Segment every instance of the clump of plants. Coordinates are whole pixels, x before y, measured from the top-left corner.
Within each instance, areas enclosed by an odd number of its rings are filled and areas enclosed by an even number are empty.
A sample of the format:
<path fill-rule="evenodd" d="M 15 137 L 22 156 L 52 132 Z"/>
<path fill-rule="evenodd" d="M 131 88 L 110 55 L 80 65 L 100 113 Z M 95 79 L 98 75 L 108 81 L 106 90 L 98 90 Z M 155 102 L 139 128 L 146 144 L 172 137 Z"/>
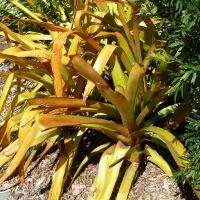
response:
<path fill-rule="evenodd" d="M 149 7 L 145 5 L 145 13 L 150 16 L 153 16 L 158 19 L 157 24 L 157 28 L 160 32 L 162 38 L 166 39 L 166 43 L 163 47 L 172 55 L 174 60 L 177 64 L 177 68 L 172 70 L 170 75 L 174 78 L 170 87 L 168 94 L 174 96 L 175 101 L 179 102 L 183 99 L 192 105 L 187 112 L 191 114 L 190 119 L 186 122 L 182 131 L 181 131 L 184 136 L 184 142 L 190 153 L 189 158 L 190 162 L 185 169 L 185 174 L 184 176 L 180 170 L 177 174 L 181 174 L 178 179 L 183 180 L 180 182 L 185 183 L 188 176 L 194 181 L 196 185 L 199 185 L 199 170 L 197 164 L 199 159 L 195 152 L 199 152 L 198 141 L 199 134 L 196 128 L 198 123 L 199 101 L 198 95 L 199 91 L 199 69 L 200 63 L 199 44 L 200 40 L 199 29 L 200 22 L 198 17 L 200 9 L 200 4 L 199 0 L 185 1 L 156 1 L 152 0 L 151 3 L 146 5 L 151 5 L 151 10 L 154 10 L 156 12 L 149 12 Z M 197 142 L 196 143 L 191 149 L 191 141 Z"/>
<path fill-rule="evenodd" d="M 79 8 L 75 7 L 76 14 L 70 24 L 46 22 L 42 11 L 40 18 L 34 20 L 5 17 L 0 24 L 1 33 L 6 36 L 8 47 L 0 52 L 1 62 L 5 59 L 15 62 L 18 67 L 9 72 L 0 74 L 7 77 L 0 100 L 2 109 L 7 97 L 14 78 L 17 78 L 18 93 L 9 108 L 5 120 L 1 122 L 0 139 L 2 150 L 0 154 L 0 166 L 12 160 L 0 179 L 0 184 L 4 181 L 19 167 L 19 173 L 20 181 L 24 182 L 24 173 L 43 142 L 46 142 L 46 147 L 36 160 L 37 163 L 42 157 L 53 145 L 57 141 L 60 153 L 60 157 L 49 194 L 49 199 L 59 199 L 65 184 L 71 185 L 87 159 L 83 159 L 71 180 L 69 175 L 76 153 L 80 151 L 79 146 L 82 137 L 89 128 L 100 131 L 112 139 L 114 144 L 106 143 L 96 147 L 90 155 L 103 151 L 99 164 L 98 174 L 91 189 L 91 194 L 87 199 L 109 199 L 115 189 L 115 184 L 120 174 L 123 178 L 115 199 L 127 199 L 132 182 L 137 178 L 137 172 L 144 157 L 159 166 L 167 175 L 172 176 L 174 169 L 156 150 L 154 144 L 164 147 L 172 156 L 181 171 L 188 162 L 181 158 L 187 153 L 182 143 L 171 133 L 155 124 L 163 118 L 174 113 L 174 117 L 171 118 L 171 124 L 180 125 L 176 114 L 180 108 L 179 104 L 163 106 L 171 80 L 167 73 L 168 65 L 171 65 L 171 56 L 164 51 L 157 52 L 155 51 L 163 42 L 157 32 L 153 20 L 148 16 L 139 16 L 141 3 L 121 2 L 114 2 L 110 4 L 99 2 L 95 5 L 87 1 Z M 14 32 L 3 23 L 8 19 L 20 22 L 34 24 L 46 28 L 47 33 L 30 33 L 24 34 Z M 19 89 L 25 86 L 20 82 L 22 78 L 34 81 L 38 85 L 28 92 L 24 92 Z M 20 103 L 22 108 L 14 114 L 15 107 Z M 191 182 L 195 193 L 199 197 L 200 193 Z M 32 149 L 31 154 L 26 158 L 27 150 Z M 70 127 L 69 131 L 60 127 Z"/>

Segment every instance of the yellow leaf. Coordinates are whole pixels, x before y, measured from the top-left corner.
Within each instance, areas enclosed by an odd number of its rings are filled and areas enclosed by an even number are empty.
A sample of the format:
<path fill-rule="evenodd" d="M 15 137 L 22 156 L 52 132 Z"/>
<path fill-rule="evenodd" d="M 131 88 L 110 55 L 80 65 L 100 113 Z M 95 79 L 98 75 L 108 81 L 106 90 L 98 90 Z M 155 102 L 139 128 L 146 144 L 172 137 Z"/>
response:
<path fill-rule="evenodd" d="M 118 46 L 112 45 L 105 45 L 99 54 L 97 58 L 93 67 L 94 70 L 98 72 L 98 74 L 100 74 L 101 75 L 104 69 L 112 54 L 117 47 Z M 90 93 L 93 89 L 95 86 L 94 82 L 88 81 L 85 87 L 84 93 L 83 95 L 83 99 L 86 100 Z"/>
<path fill-rule="evenodd" d="M 51 188 L 49 194 L 48 200 L 59 200 L 59 196 L 60 197 L 63 185 L 63 180 L 66 168 L 68 161 L 68 156 L 64 154 L 61 154 L 61 156 L 58 164 L 57 167 L 52 183 Z"/>
<path fill-rule="evenodd" d="M 5 83 L 4 84 L 0 99 L 0 113 L 1 113 L 5 103 L 11 87 L 12 82 L 14 77 L 14 73 L 10 73 L 12 74 L 9 74 Z"/>

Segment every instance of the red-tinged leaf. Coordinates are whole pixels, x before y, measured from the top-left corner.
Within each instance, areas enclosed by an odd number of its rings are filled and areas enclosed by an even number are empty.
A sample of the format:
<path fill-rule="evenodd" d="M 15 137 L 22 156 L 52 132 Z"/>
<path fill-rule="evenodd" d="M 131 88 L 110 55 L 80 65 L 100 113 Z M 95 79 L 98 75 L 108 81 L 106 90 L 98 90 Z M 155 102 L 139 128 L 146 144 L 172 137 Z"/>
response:
<path fill-rule="evenodd" d="M 6 16 L 6 18 L 5 16 L 2 20 L 4 21 L 7 20 L 11 20 L 23 22 L 33 24 L 39 26 L 41 26 L 53 31 L 66 32 L 69 30 L 65 28 L 48 22 L 40 22 L 35 20 L 25 19 L 19 19 Z"/>
<path fill-rule="evenodd" d="M 150 16 L 144 16 L 143 19 L 145 23 L 149 29 L 151 31 L 152 31 L 153 34 L 156 39 L 156 40 L 160 40 L 161 38 L 162 37 L 158 35 L 158 32 L 156 27 L 153 21 L 154 21 L 153 17 L 151 20 Z"/>
<path fill-rule="evenodd" d="M 78 56 L 73 56 L 71 60 L 72 63 L 75 70 L 82 76 L 96 84 L 98 89 L 102 96 L 116 106 L 121 116 L 123 123 L 124 126 L 130 130 L 128 131 L 132 131 L 134 128 L 133 114 L 132 109 L 129 103 L 125 97 L 121 94 L 112 90 L 105 81 L 85 60 Z"/>
<path fill-rule="evenodd" d="M 179 127 L 180 124 L 184 122 L 187 116 L 189 116 L 191 108 L 191 104 L 186 100 L 184 101 L 178 105 L 178 106 L 175 111 L 175 112 L 172 116 L 169 121 L 169 124 L 170 128 L 174 130 Z"/>
<path fill-rule="evenodd" d="M 96 3 L 104 1 L 105 0 L 93 0 L 94 3 Z"/>
<path fill-rule="evenodd" d="M 36 122 L 38 122 L 43 131 L 50 128 L 66 126 L 74 126 L 83 125 L 85 124 L 89 126 L 90 125 L 97 125 L 97 127 L 98 129 L 98 126 L 110 130 L 116 131 L 126 136 L 128 135 L 127 130 L 127 129 L 122 126 L 121 125 L 114 122 L 102 119 L 97 119 L 89 117 L 78 116 L 66 115 L 55 115 L 45 114 L 41 114 L 36 116 Z"/>
<path fill-rule="evenodd" d="M 130 105 L 127 99 L 123 95 L 118 92 L 113 91 L 112 89 L 107 86 L 105 86 L 101 84 L 97 84 L 97 87 L 99 91 L 102 95 L 102 96 L 115 105 L 119 112 L 122 119 L 122 120 L 124 127 L 128 128 L 129 132 L 132 132 L 134 129 L 135 128 L 133 116 L 133 110 Z"/>
<path fill-rule="evenodd" d="M 68 36 L 74 32 L 70 31 L 69 32 L 65 32 L 60 34 L 54 42 L 53 48 L 52 51 L 51 63 L 52 67 L 53 74 L 54 80 L 54 86 L 55 92 L 57 97 L 62 97 L 63 95 L 63 83 L 61 71 L 61 63 L 62 55 L 64 44 Z"/>
<path fill-rule="evenodd" d="M 72 56 L 71 59 L 72 64 L 74 69 L 82 76 L 87 79 L 91 81 L 95 84 L 98 82 L 104 84 L 104 85 L 108 85 L 100 75 L 93 69 L 91 65 L 90 65 L 83 59 L 79 56 L 75 55 L 77 56 Z"/>
<path fill-rule="evenodd" d="M 82 32 L 73 32 L 78 35 L 83 39 L 92 47 L 96 50 L 99 51 L 101 51 L 102 47 L 101 45 L 96 42 L 96 40 L 95 40 L 91 37 L 88 36 Z"/>
<path fill-rule="evenodd" d="M 133 32 L 135 44 L 137 56 L 137 59 L 140 64 L 142 63 L 142 56 L 140 44 L 139 31 L 139 22 L 141 21 L 137 20 L 138 15 L 137 17 L 137 14 L 134 18 L 133 27 Z"/>
<path fill-rule="evenodd" d="M 135 56 L 137 55 L 136 50 L 136 49 L 132 36 L 131 36 L 129 28 L 126 22 L 125 16 L 122 4 L 118 3 L 117 5 L 117 9 L 119 16 L 119 18 L 123 26 L 124 31 L 128 40 L 130 46 Z"/>
<path fill-rule="evenodd" d="M 24 177 L 24 169 L 25 159 L 25 155 L 20 163 L 19 168 L 19 179 L 21 183 L 24 183 L 25 182 Z"/>
<path fill-rule="evenodd" d="M 58 109 L 54 109 L 48 112 L 48 114 L 54 114 L 67 113 L 68 112 L 68 108 L 56 108 Z"/>
<path fill-rule="evenodd" d="M 51 64 L 49 61 L 45 61 L 41 62 L 45 65 L 45 67 L 51 76 L 52 75 L 53 75 Z"/>
<path fill-rule="evenodd" d="M 16 21 L 20 21 L 33 24 L 44 27 L 50 30 L 55 31 L 64 32 L 68 32 L 69 30 L 63 27 L 49 23 L 50 22 L 40 22 L 33 20 L 21 19 L 17 19 L 9 17 L 5 17 L 4 19 L 11 19 Z M 74 36 L 76 34 L 78 35 L 86 41 L 87 41 L 89 45 L 93 47 L 95 49 L 99 51 L 102 49 L 101 45 L 100 45 L 92 38 L 83 33 L 79 32 L 74 32 L 72 35 Z M 95 16 L 97 15 L 92 14 Z"/>
<path fill-rule="evenodd" d="M 107 36 L 111 36 L 115 33 L 110 32 L 106 32 L 102 31 L 93 36 L 94 39 L 99 39 L 103 38 Z"/>
<path fill-rule="evenodd" d="M 131 145 L 132 142 L 127 129 L 122 126 L 121 125 L 114 122 L 102 119 L 78 116 L 66 115 L 55 115 L 45 114 L 41 114 L 35 117 L 36 122 L 35 123 L 39 124 L 41 129 L 44 130 L 51 128 L 66 126 L 74 126 L 91 128 L 97 130 L 98 130 L 104 133 L 109 137 L 113 139 L 117 139 L 122 141 L 123 142 L 128 145 Z M 30 124 L 33 123 L 31 120 Z"/>
<path fill-rule="evenodd" d="M 44 108 L 49 108 L 54 107 L 54 108 L 58 107 L 65 108 L 63 107 L 72 108 L 76 108 L 85 107 L 92 108 L 103 109 L 114 113 L 117 115 L 116 107 L 110 104 L 92 100 L 88 100 L 85 102 L 81 99 L 70 98 L 56 97 L 40 97 L 42 98 L 38 98 L 28 99 L 29 104 L 32 105 L 40 105 L 40 107 L 43 107 L 44 104 Z"/>
<path fill-rule="evenodd" d="M 74 22 L 76 29 L 81 32 L 85 32 L 83 28 L 83 22 L 84 24 L 83 20 L 85 15 L 88 15 L 100 20 L 101 22 L 103 18 L 101 17 L 99 16 L 101 15 L 95 15 L 94 13 L 83 10 L 78 10 L 76 14 L 76 16 Z"/>

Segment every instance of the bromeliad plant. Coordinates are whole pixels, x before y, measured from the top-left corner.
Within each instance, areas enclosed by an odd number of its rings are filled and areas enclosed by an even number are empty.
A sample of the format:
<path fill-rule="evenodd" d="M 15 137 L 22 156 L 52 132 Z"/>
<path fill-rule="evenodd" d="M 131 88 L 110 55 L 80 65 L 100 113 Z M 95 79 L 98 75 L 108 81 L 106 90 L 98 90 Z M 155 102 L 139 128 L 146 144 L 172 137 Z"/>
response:
<path fill-rule="evenodd" d="M 14 61 L 19 68 L 9 73 L 0 73 L 8 76 L 1 98 L 1 108 L 3 107 L 14 77 L 17 77 L 18 88 L 20 88 L 20 78 L 27 78 L 38 84 L 31 92 L 20 92 L 10 106 L 5 120 L 1 123 L 0 140 L 3 149 L 0 153 L 0 166 L 11 160 L 10 164 L 0 179 L 0 183 L 6 180 L 19 165 L 20 180 L 24 182 L 24 173 L 43 142 L 47 140 L 47 145 L 36 161 L 37 163 L 57 139 L 60 153 L 60 158 L 50 191 L 49 199 L 59 199 L 66 181 L 71 185 L 82 167 L 87 161 L 87 157 L 82 161 L 71 181 L 69 175 L 81 138 L 88 128 L 100 131 L 115 141 L 114 146 L 107 143 L 100 146 L 93 150 L 90 155 L 104 151 L 100 160 L 98 174 L 92 187 L 92 195 L 87 199 L 110 199 L 119 175 L 123 176 L 116 199 L 126 199 L 128 195 L 132 182 L 137 176 L 137 171 L 144 155 L 149 160 L 157 165 L 171 177 L 174 169 L 159 154 L 154 148 L 154 144 L 162 146 L 170 152 L 179 168 L 182 169 L 187 162 L 180 158 L 186 153 L 186 149 L 174 135 L 163 129 L 152 125 L 160 119 L 176 109 L 177 104 L 160 110 L 159 106 L 166 96 L 167 87 L 166 74 L 163 82 L 163 76 L 171 57 L 162 55 L 160 60 L 152 63 L 151 56 L 161 41 L 150 18 L 146 17 L 139 17 L 137 14 L 139 10 L 138 4 L 118 1 L 108 5 L 101 2 L 97 3 L 98 13 L 88 12 L 88 2 L 86 1 L 84 10 L 77 10 L 74 25 L 72 30 L 46 22 L 41 22 L 32 20 L 14 19 L 22 22 L 33 23 L 49 29 L 50 35 L 39 34 L 21 35 L 13 32 L 1 22 L 0 27 L 6 36 L 10 46 L 0 53 L 1 58 Z M 14 108 L 20 103 L 24 103 L 18 114 L 13 114 Z M 73 132 L 60 128 L 65 126 L 76 127 Z M 47 38 L 52 42 L 48 45 L 41 41 Z M 26 159 L 26 152 L 33 147 L 31 154 Z M 95 96 L 96 89 L 102 97 Z M 192 187 L 199 198 L 199 191 Z M 106 81 L 105 71 L 110 74 Z M 26 58 L 31 56 L 31 60 Z"/>

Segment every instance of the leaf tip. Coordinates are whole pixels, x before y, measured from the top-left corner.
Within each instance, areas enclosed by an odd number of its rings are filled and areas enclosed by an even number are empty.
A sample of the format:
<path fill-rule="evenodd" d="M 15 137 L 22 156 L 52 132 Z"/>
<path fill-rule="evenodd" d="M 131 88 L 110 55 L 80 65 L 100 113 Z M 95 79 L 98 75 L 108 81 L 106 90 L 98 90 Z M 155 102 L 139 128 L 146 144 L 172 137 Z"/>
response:
<path fill-rule="evenodd" d="M 88 95 L 84 95 L 83 97 L 83 101 L 86 106 L 86 101 L 88 97 Z"/>

